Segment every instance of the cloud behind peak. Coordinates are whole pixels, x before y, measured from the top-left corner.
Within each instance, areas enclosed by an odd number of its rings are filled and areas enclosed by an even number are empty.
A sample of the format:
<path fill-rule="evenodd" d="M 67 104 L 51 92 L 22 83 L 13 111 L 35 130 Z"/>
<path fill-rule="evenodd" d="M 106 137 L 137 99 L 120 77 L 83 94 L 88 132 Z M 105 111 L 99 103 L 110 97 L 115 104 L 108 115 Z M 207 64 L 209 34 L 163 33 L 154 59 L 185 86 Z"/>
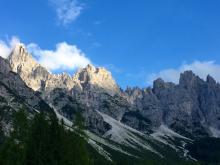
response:
<path fill-rule="evenodd" d="M 205 80 L 208 74 L 209 75 L 210 75 L 216 79 L 216 81 L 220 82 L 220 65 L 216 63 L 214 62 L 216 61 L 194 61 L 193 63 L 187 64 L 183 64 L 179 67 L 175 69 L 174 68 L 166 69 L 163 70 L 157 73 L 153 73 L 147 76 L 147 84 L 150 85 L 152 84 L 155 79 L 160 78 L 161 78 L 167 82 L 172 82 L 177 84 L 179 81 L 180 73 L 184 72 L 185 71 L 190 70 L 192 71 L 201 78 Z"/>
<path fill-rule="evenodd" d="M 11 52 L 14 48 L 17 43 L 20 43 L 20 41 L 17 37 L 13 36 L 10 40 L 6 41 L 0 40 L 0 56 L 4 58 L 7 58 L 10 54 Z"/>
<path fill-rule="evenodd" d="M 33 43 L 27 45 L 29 52 L 33 54 L 39 63 L 51 71 L 72 71 L 78 69 L 76 68 L 81 68 L 87 66 L 85 65 L 91 64 L 91 62 L 79 48 L 75 45 L 71 45 L 65 42 L 61 42 L 61 43 L 56 44 L 56 49 L 54 50 L 44 50 L 40 48 L 37 44 Z"/>

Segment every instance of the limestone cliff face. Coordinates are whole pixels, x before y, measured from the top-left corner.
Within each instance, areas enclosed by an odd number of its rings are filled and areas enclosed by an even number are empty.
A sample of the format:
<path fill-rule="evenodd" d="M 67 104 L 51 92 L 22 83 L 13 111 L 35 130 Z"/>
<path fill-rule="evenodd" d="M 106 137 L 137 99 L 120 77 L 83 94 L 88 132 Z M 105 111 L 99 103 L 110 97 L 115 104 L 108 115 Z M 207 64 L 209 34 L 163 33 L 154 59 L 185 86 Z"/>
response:
<path fill-rule="evenodd" d="M 29 87 L 36 91 L 43 91 L 52 90 L 59 87 L 60 88 L 65 88 L 70 89 L 76 84 L 73 80 L 69 75 L 65 74 L 57 74 L 57 75 L 49 73 L 46 68 L 43 67 L 34 60 L 32 56 L 28 53 L 24 45 L 22 44 L 17 44 L 14 50 L 9 57 L 9 61 L 13 71 L 19 74 L 21 77 Z"/>
<path fill-rule="evenodd" d="M 119 88 L 115 81 L 112 77 L 111 73 L 104 68 L 101 67 L 97 68 L 91 65 L 89 65 L 85 68 L 81 69 L 75 74 L 74 79 L 80 83 L 83 88 L 94 88 L 92 89 L 97 90 L 97 88 L 101 89 L 107 92 L 112 95 L 113 95 L 120 92 Z"/>
<path fill-rule="evenodd" d="M 109 72 L 103 68 L 95 68 L 94 66 L 90 65 L 83 69 L 80 69 L 75 75 L 71 76 L 65 73 L 59 74 L 52 74 L 45 68 L 36 62 L 33 58 L 27 51 L 23 44 L 17 44 L 14 50 L 9 57 L 9 61 L 13 71 L 19 74 L 21 77 L 29 87 L 36 91 L 51 91 L 57 88 L 61 88 L 71 90 L 69 89 L 76 88 L 82 90 L 85 88 L 94 88 L 94 90 L 101 89 L 113 95 L 119 92 L 119 89 L 116 83 L 112 77 L 110 72 Z"/>

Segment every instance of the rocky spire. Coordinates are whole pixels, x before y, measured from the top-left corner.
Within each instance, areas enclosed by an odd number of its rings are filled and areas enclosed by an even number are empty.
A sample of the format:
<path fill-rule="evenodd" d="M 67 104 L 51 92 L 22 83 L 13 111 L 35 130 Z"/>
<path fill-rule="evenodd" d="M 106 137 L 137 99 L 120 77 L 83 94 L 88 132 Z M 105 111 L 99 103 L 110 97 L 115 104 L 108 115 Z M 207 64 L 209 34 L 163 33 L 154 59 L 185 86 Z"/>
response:
<path fill-rule="evenodd" d="M 69 90 L 76 86 L 82 89 L 85 87 L 94 87 L 99 88 L 105 90 L 110 94 L 114 94 L 120 91 L 115 81 L 112 77 L 110 72 L 109 72 L 104 68 L 99 67 L 97 68 L 90 64 L 85 68 L 81 69 L 72 77 L 67 74 L 52 74 L 45 68 L 38 63 L 28 52 L 23 44 L 20 43 L 15 46 L 15 48 L 11 54 L 8 58 L 13 71 L 19 74 L 29 87 L 36 91 L 43 91 L 52 90 L 56 88 L 64 88 Z"/>
<path fill-rule="evenodd" d="M 10 64 L 13 71 L 19 74 L 25 83 L 31 88 L 36 91 L 40 89 L 41 89 L 41 83 L 47 79 L 49 75 L 49 72 L 43 67 L 38 64 L 28 52 L 23 43 L 18 43 L 15 47 L 11 54 L 8 58 Z"/>
<path fill-rule="evenodd" d="M 153 82 L 153 89 L 160 89 L 165 87 L 165 83 L 163 79 L 159 78 L 157 79 Z"/>
<path fill-rule="evenodd" d="M 191 71 L 186 71 L 180 74 L 179 84 L 182 86 L 190 87 L 194 85 L 193 84 L 197 81 L 196 80 L 200 78 L 198 77 L 190 70 Z"/>
<path fill-rule="evenodd" d="M 19 43 L 15 45 L 15 47 L 11 54 L 8 58 L 9 61 L 12 69 L 14 72 L 18 72 L 23 69 L 23 68 L 27 70 L 28 69 L 32 69 L 29 67 L 35 67 L 39 65 L 32 59 L 32 58 L 28 53 L 24 45 L 25 44 Z"/>
<path fill-rule="evenodd" d="M 206 81 L 207 83 L 211 85 L 215 85 L 216 83 L 216 81 L 212 76 L 208 75 Z"/>
<path fill-rule="evenodd" d="M 74 79 L 77 79 L 83 86 L 84 87 L 92 86 L 96 88 L 96 87 L 104 89 L 108 91 L 108 93 L 112 94 L 119 93 L 120 90 L 118 86 L 112 76 L 111 73 L 104 68 L 100 67 L 96 67 L 90 64 L 86 66 L 87 67 L 80 70 L 75 74 Z"/>

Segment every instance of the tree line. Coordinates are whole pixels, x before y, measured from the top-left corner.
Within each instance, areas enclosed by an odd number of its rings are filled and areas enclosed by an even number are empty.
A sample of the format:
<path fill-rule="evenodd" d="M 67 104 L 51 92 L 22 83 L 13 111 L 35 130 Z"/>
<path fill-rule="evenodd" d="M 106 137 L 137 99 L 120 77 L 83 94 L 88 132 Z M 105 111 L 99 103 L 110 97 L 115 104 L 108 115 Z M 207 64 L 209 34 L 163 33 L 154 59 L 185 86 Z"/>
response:
<path fill-rule="evenodd" d="M 72 128 L 66 128 L 63 121 L 59 122 L 55 114 L 46 114 L 42 112 L 33 116 L 32 120 L 28 119 L 27 112 L 22 109 L 21 111 L 15 112 L 13 116 L 12 129 L 9 136 L 5 136 L 1 127 L 0 132 L 0 164 L 3 165 L 84 165 L 93 164 L 86 147 L 86 141 L 84 138 L 82 128 L 83 124 L 82 119 L 79 114 L 74 125 L 75 131 L 71 131 Z"/>

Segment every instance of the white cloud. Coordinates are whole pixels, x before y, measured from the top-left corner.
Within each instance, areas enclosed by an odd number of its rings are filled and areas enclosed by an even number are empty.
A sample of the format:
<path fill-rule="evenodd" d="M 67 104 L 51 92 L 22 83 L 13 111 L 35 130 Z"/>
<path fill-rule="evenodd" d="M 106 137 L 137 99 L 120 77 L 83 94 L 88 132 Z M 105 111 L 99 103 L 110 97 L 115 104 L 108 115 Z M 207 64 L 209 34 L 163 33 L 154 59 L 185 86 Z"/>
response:
<path fill-rule="evenodd" d="M 91 61 L 86 57 L 84 53 L 74 45 L 70 45 L 65 42 L 61 42 L 63 43 L 58 43 L 56 46 L 56 50 L 45 50 L 41 49 L 38 45 L 33 43 L 28 45 L 27 47 L 31 54 L 32 53 L 34 55 L 39 63 L 51 71 L 55 71 L 57 70 L 61 71 L 74 70 L 78 68 L 82 68 L 91 63 Z"/>
<path fill-rule="evenodd" d="M 10 54 L 11 52 L 14 48 L 16 44 L 20 42 L 18 38 L 14 36 L 10 39 L 10 40 L 6 42 L 2 40 L 0 40 L 0 56 L 4 58 L 7 58 Z"/>
<path fill-rule="evenodd" d="M 56 49 L 54 50 L 44 50 L 40 48 L 37 44 L 33 43 L 29 44 L 26 46 L 29 51 L 38 62 L 45 67 L 51 71 L 72 71 L 78 68 L 80 68 L 84 67 L 89 64 L 91 64 L 91 62 L 85 55 L 81 50 L 74 45 L 70 45 L 65 42 L 61 42 L 56 45 Z M 7 58 L 15 47 L 17 43 L 21 43 L 20 42 L 19 38 L 13 36 L 10 40 L 6 41 L 0 40 L 0 56 L 4 58 Z"/>
<path fill-rule="evenodd" d="M 193 63 L 189 64 L 183 64 L 179 67 L 176 69 L 167 69 L 163 70 L 158 73 L 154 73 L 148 76 L 147 79 L 147 84 L 151 85 L 155 79 L 160 78 L 161 78 L 165 81 L 169 82 L 173 82 L 177 84 L 179 81 L 180 73 L 181 73 L 187 70 L 191 70 L 197 75 L 201 78 L 205 80 L 208 74 L 209 75 L 210 75 L 216 79 L 216 81 L 220 82 L 220 65 L 217 64 L 213 61 L 194 61 Z"/>
<path fill-rule="evenodd" d="M 75 21 L 80 15 L 83 9 L 82 4 L 79 3 L 78 0 L 49 0 L 49 2 L 53 5 L 51 6 L 55 9 L 58 19 L 62 25 L 67 25 Z"/>

